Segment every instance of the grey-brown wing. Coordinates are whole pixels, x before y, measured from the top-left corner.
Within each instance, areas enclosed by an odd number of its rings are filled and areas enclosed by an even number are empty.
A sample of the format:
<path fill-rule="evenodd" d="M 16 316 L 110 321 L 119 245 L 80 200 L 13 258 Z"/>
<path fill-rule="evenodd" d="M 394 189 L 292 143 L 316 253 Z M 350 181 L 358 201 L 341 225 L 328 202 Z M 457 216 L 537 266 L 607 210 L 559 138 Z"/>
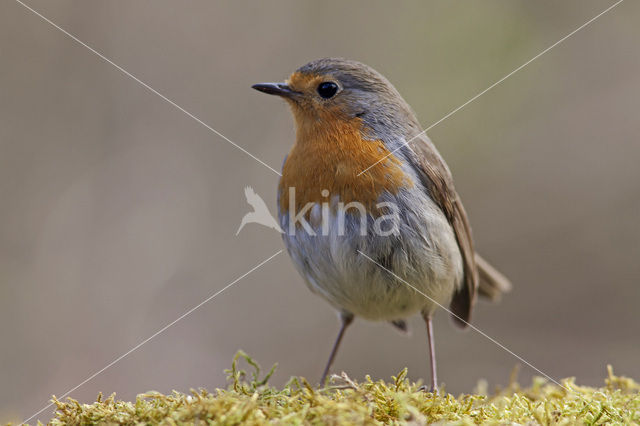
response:
<path fill-rule="evenodd" d="M 455 190 L 451 174 L 446 164 L 430 140 L 426 136 L 409 143 L 412 151 L 406 150 L 407 156 L 411 158 L 418 173 L 431 198 L 437 203 L 447 218 L 454 231 L 463 260 L 463 267 L 464 273 L 463 284 L 453 296 L 450 306 L 454 322 L 461 327 L 466 327 L 471 318 L 471 314 L 476 298 L 478 286 L 478 271 L 476 263 L 471 230 L 465 210 Z"/>

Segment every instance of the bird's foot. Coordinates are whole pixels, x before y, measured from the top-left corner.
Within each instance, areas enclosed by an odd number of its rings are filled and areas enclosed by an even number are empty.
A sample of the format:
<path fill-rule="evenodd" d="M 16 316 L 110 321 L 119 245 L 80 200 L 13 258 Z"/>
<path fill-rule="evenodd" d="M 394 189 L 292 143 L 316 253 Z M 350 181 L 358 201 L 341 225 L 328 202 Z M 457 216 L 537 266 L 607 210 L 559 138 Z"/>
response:
<path fill-rule="evenodd" d="M 434 385 L 429 386 L 425 385 L 422 385 L 418 390 L 422 392 L 429 393 L 438 394 L 438 390 L 437 386 L 432 386 Z"/>

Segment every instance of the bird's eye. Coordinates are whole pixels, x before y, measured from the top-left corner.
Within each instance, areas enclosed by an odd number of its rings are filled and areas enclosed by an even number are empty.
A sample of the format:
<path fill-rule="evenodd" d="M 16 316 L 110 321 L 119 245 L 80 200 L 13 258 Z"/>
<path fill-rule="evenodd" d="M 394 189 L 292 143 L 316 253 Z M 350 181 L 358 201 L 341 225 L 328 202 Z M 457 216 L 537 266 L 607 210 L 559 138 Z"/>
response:
<path fill-rule="evenodd" d="M 324 99 L 328 99 L 332 97 L 337 93 L 338 89 L 338 87 L 336 83 L 332 82 L 323 82 L 318 85 L 317 90 L 318 94 Z"/>

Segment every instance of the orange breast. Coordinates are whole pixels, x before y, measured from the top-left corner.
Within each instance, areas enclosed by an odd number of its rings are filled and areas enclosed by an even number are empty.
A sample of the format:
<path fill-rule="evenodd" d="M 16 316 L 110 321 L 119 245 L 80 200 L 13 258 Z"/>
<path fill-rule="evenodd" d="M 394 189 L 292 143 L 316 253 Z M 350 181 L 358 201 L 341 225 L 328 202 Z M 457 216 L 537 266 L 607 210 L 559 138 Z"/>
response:
<path fill-rule="evenodd" d="M 289 187 L 295 188 L 295 202 L 296 212 L 300 212 L 307 203 L 323 203 L 337 195 L 342 203 L 357 202 L 364 204 L 371 213 L 375 215 L 375 205 L 384 191 L 394 194 L 403 186 L 413 186 L 413 181 L 403 173 L 398 159 L 392 154 L 360 176 L 357 174 L 388 155 L 389 151 L 381 141 L 364 140 L 361 132 L 362 124 L 359 118 L 348 121 L 328 119 L 310 120 L 298 120 L 297 139 L 285 162 L 279 186 L 280 196 L 280 211 L 286 214 L 289 210 Z M 322 195 L 322 190 L 329 190 L 329 198 Z"/>

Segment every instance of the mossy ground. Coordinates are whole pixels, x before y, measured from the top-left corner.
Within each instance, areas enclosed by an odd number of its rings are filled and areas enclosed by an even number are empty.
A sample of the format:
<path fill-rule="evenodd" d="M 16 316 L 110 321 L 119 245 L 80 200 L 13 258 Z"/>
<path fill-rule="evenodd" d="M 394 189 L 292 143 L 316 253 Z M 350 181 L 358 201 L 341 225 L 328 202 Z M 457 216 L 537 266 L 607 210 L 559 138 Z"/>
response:
<path fill-rule="evenodd" d="M 405 369 L 389 382 L 375 382 L 368 378 L 359 384 L 345 375 L 334 377 L 332 385 L 322 390 L 317 389 L 302 378 L 293 378 L 280 390 L 266 384 L 274 369 L 261 378 L 259 365 L 243 353 L 239 353 L 234 359 L 229 375 L 229 388 L 211 393 L 205 390 L 194 391 L 189 395 L 176 392 L 168 396 L 152 392 L 139 395 L 135 402 L 117 401 L 113 395 L 105 399 L 100 396 L 93 404 L 83 404 L 71 399 L 61 402 L 54 398 L 57 407 L 56 416 L 49 423 L 53 425 L 80 424 L 121 424 L 125 425 L 156 424 L 174 425 L 187 424 L 255 425 L 270 424 L 341 424 L 375 425 L 380 424 L 404 424 L 417 425 L 433 423 L 459 425 L 488 424 L 640 424 L 640 384 L 628 378 L 614 376 L 611 367 L 603 388 L 577 386 L 572 378 L 563 380 L 562 387 L 537 377 L 529 387 L 521 388 L 514 379 L 506 388 L 488 397 L 481 392 L 456 396 L 444 393 L 434 394 L 421 391 L 418 384 L 408 381 Z M 247 374 L 237 366 L 242 359 L 248 363 L 253 373 Z"/>

